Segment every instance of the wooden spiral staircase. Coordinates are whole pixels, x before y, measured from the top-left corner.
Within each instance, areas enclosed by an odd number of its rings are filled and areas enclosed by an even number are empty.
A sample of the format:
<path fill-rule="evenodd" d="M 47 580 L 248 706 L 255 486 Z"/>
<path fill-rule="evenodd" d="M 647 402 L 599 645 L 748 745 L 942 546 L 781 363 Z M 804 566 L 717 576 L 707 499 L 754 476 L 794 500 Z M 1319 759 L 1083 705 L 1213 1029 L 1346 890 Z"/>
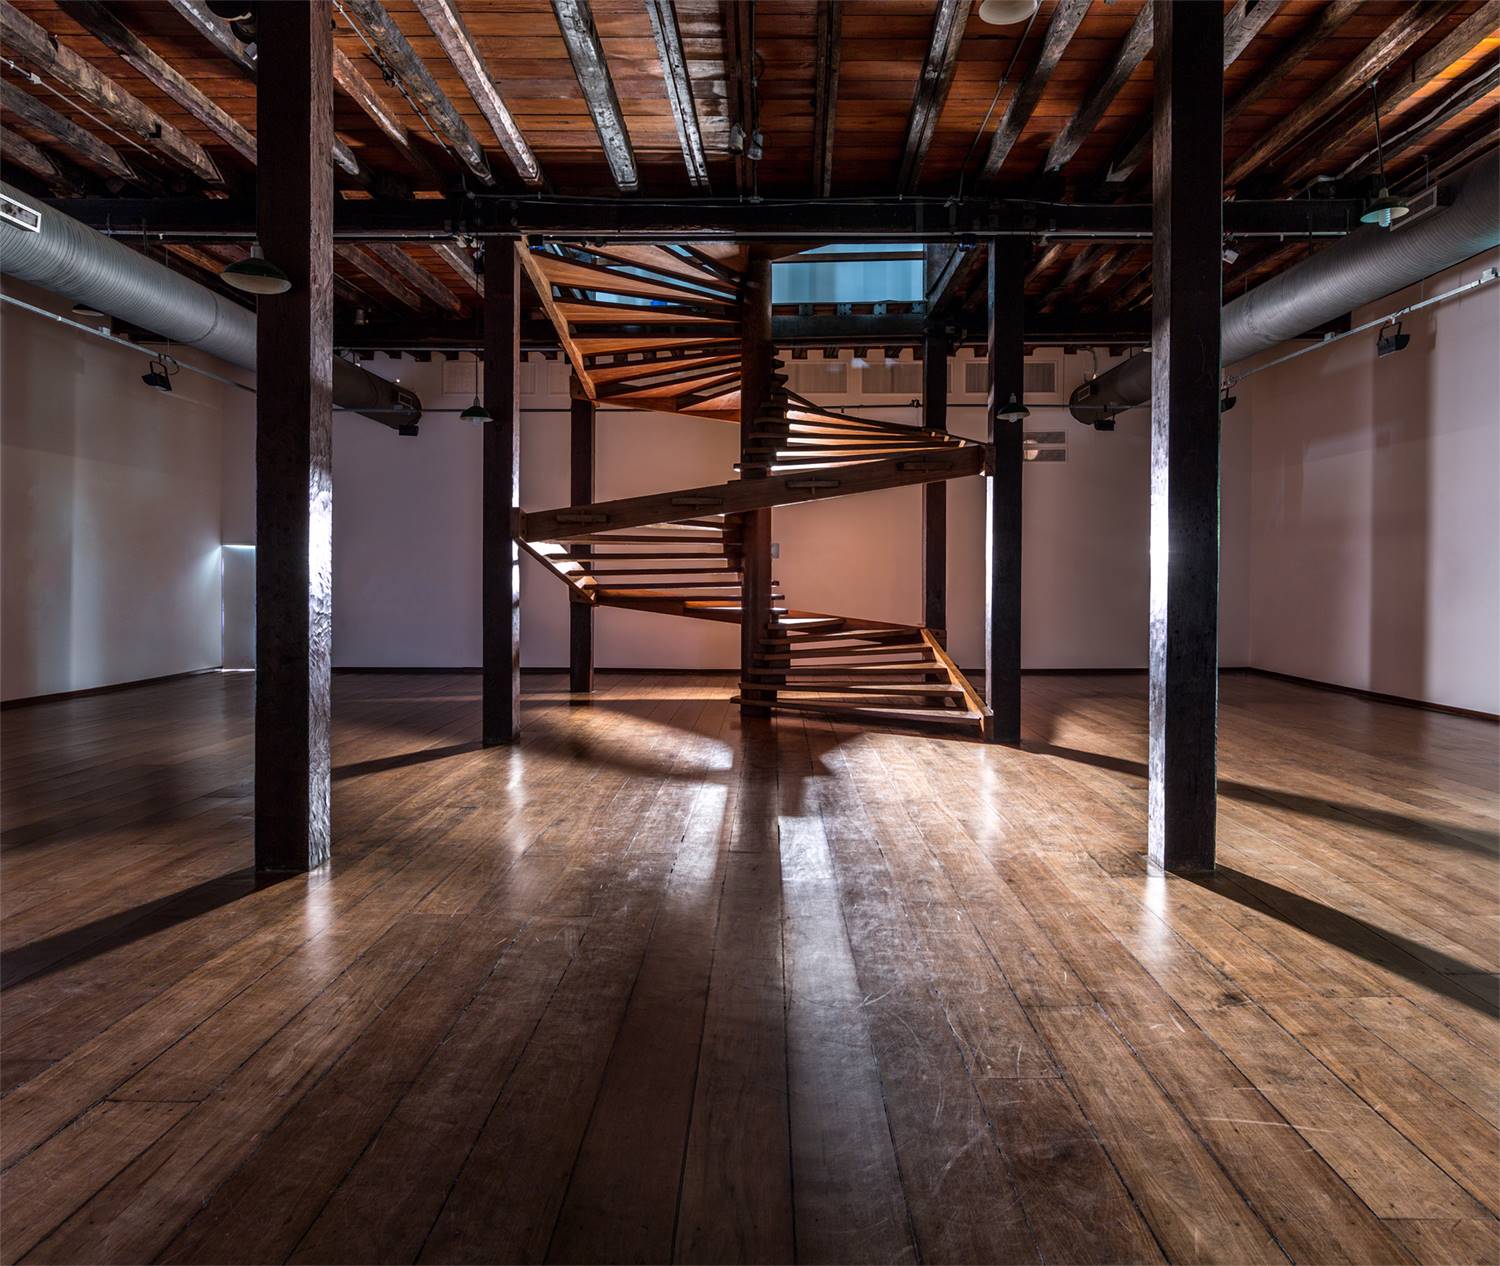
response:
<path fill-rule="evenodd" d="M 987 447 L 944 432 L 837 414 L 788 390 L 781 362 L 774 361 L 732 480 L 720 484 L 518 514 L 515 531 L 519 545 L 567 585 L 576 602 L 740 623 L 746 546 L 737 516 L 744 512 L 983 473 Z M 749 248 L 732 244 L 583 246 L 551 244 L 522 247 L 522 259 L 562 340 L 583 391 L 599 402 L 738 423 L 741 410 L 741 281 Z M 984 732 L 988 709 L 930 629 L 792 609 L 773 579 L 769 623 L 760 630 L 738 700 L 782 712 Z"/>

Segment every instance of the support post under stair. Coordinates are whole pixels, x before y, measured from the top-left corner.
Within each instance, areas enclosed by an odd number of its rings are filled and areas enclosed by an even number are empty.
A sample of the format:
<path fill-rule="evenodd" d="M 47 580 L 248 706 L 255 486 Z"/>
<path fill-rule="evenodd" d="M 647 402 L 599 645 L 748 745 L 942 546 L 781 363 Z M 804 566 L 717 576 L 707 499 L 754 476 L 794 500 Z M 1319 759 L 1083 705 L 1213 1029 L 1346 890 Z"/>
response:
<path fill-rule="evenodd" d="M 1025 242 L 1018 238 L 996 238 L 990 246 L 988 268 L 989 439 L 992 445 L 993 470 L 986 482 L 987 537 L 986 548 L 985 691 L 991 714 L 986 723 L 986 741 L 1019 744 L 1021 720 L 1021 615 L 1023 420 L 998 417 L 1010 407 L 1024 403 L 1023 299 L 1026 268 Z"/>
<path fill-rule="evenodd" d="M 587 396 L 575 375 L 571 380 L 570 439 L 570 504 L 585 505 L 594 502 L 595 426 L 595 403 Z M 591 692 L 594 688 L 594 607 L 592 603 L 575 599 L 569 604 L 569 639 L 570 691 L 576 693 Z M 583 556 L 591 555 L 592 549 L 580 545 L 577 552 Z"/>
<path fill-rule="evenodd" d="M 756 420 L 770 384 L 774 355 L 771 334 L 771 258 L 763 247 L 751 247 L 743 281 L 741 307 L 741 348 L 740 429 L 744 479 L 764 477 L 765 472 L 748 463 L 752 455 L 747 451 L 756 427 Z M 738 515 L 742 558 L 741 649 L 742 715 L 767 715 L 775 695 L 769 690 L 758 691 L 755 702 L 744 702 L 744 684 L 752 680 L 752 674 L 771 616 L 771 541 L 772 511 L 765 507 Z"/>
<path fill-rule="evenodd" d="M 936 481 L 923 485 L 922 578 L 923 592 L 923 624 L 946 646 L 947 638 L 947 481 Z M 923 341 L 922 427 L 929 430 L 947 431 L 947 417 L 949 346 L 943 335 L 928 334 Z"/>

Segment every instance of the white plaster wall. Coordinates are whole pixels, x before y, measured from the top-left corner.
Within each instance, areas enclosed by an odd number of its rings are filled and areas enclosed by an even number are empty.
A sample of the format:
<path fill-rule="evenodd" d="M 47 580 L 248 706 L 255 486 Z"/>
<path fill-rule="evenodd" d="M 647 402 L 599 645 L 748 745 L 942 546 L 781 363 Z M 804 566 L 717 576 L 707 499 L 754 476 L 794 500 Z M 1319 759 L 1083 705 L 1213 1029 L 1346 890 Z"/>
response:
<path fill-rule="evenodd" d="M 1500 712 L 1500 532 L 1496 510 L 1500 495 L 1500 285 L 1434 307 L 1405 320 L 1410 347 L 1386 358 L 1376 358 L 1374 331 L 1250 377 L 1237 390 L 1240 406 L 1228 416 L 1250 431 L 1252 472 L 1250 535 L 1251 662 L 1258 667 L 1352 687 L 1490 712 Z M 1500 261 L 1494 251 L 1354 313 L 1356 324 L 1452 287 Z"/>
<path fill-rule="evenodd" d="M 6 700 L 81 689 L 217 666 L 220 662 L 220 415 L 223 386 L 209 379 L 181 372 L 169 396 L 142 385 L 145 359 L 6 304 L 0 311 L 0 598 L 0 693 Z M 5 292 L 54 312 L 68 307 L 36 288 L 6 281 Z"/>

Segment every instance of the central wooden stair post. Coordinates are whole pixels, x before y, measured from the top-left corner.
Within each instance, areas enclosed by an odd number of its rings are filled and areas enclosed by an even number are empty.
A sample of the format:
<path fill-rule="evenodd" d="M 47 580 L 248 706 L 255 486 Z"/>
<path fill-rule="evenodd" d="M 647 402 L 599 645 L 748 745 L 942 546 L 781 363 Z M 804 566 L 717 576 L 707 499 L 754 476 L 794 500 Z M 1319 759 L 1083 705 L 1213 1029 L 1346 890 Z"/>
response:
<path fill-rule="evenodd" d="M 588 397 L 575 375 L 571 376 L 570 467 L 571 505 L 586 505 L 594 501 L 595 419 L 596 403 Z M 573 592 L 569 605 L 570 634 L 569 639 L 570 691 L 578 694 L 594 690 L 594 605 Z M 588 558 L 593 552 L 590 546 L 580 545 L 576 550 L 581 557 Z"/>
<path fill-rule="evenodd" d="M 763 478 L 767 472 L 751 452 L 759 416 L 772 386 L 773 348 L 771 337 L 771 256 L 763 247 L 751 247 L 742 283 L 740 333 L 741 349 L 740 424 L 741 446 L 741 479 Z M 741 683 L 750 681 L 771 620 L 771 544 L 772 510 L 764 507 L 738 515 L 742 574 L 741 647 Z M 748 702 L 742 688 L 741 715 L 768 715 L 767 704 L 776 698 L 770 691 L 758 692 L 756 702 Z"/>

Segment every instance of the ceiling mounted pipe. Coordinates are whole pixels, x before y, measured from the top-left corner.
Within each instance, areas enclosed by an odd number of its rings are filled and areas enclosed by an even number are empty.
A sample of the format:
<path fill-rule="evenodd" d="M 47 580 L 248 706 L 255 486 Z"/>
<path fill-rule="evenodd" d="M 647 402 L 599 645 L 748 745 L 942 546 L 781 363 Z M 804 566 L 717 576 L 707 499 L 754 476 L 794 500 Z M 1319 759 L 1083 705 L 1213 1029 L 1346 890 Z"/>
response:
<path fill-rule="evenodd" d="M 1500 154 L 1494 152 L 1439 186 L 1437 209 L 1388 229 L 1371 226 L 1360 229 L 1255 287 L 1222 308 L 1221 362 L 1228 366 L 1440 272 L 1500 243 Z M 1077 388 L 1070 397 L 1070 410 L 1078 421 L 1109 429 L 1117 413 L 1148 403 L 1151 396 L 1151 356 L 1141 353 Z"/>
<path fill-rule="evenodd" d="M 197 348 L 230 364 L 253 370 L 256 364 L 256 313 L 1 182 L 0 197 L 34 212 L 35 230 L 0 215 L 0 271 L 104 314 L 152 332 L 179 345 Z M 335 356 L 332 362 L 332 393 L 335 406 L 364 414 L 392 428 L 410 428 L 420 420 L 422 408 L 419 396 Z"/>

